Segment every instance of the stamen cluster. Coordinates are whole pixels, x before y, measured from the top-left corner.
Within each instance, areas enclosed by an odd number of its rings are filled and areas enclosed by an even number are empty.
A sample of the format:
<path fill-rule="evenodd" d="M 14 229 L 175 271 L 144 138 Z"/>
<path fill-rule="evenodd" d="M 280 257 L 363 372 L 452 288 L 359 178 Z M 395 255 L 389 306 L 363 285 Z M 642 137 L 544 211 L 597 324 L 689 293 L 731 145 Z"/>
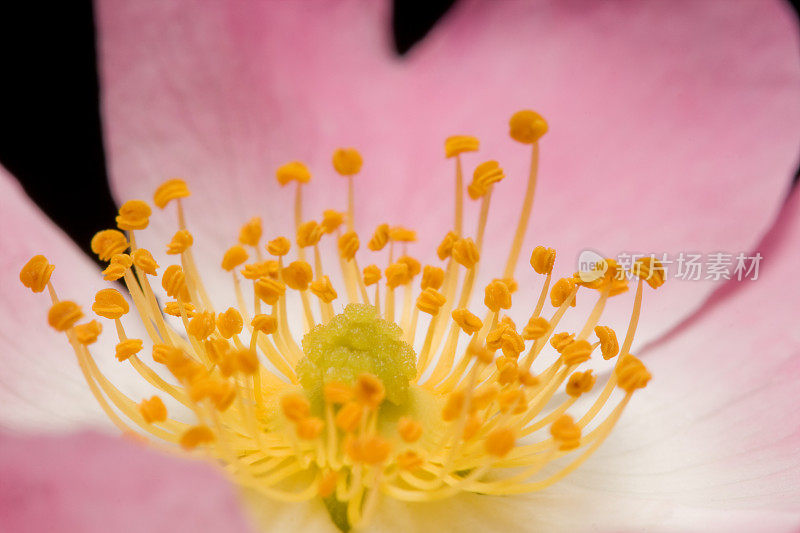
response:
<path fill-rule="evenodd" d="M 92 250 L 107 264 L 104 280 L 125 283 L 128 297 L 111 287 L 98 291 L 90 308 L 100 318 L 113 322 L 118 340 L 114 355 L 120 364 L 128 364 L 158 392 L 149 398 L 131 399 L 104 376 L 89 349 L 102 333 L 101 320 L 80 323 L 84 313 L 75 302 L 59 299 L 50 280 L 54 268 L 44 256 L 35 256 L 21 269 L 20 280 L 35 292 L 50 291 L 49 325 L 67 336 L 88 385 L 103 410 L 122 432 L 164 448 L 177 448 L 214 459 L 237 483 L 284 502 L 321 496 L 341 529 L 365 523 L 382 493 L 405 501 L 433 500 L 466 491 L 488 494 L 511 494 L 540 490 L 558 481 L 586 460 L 608 436 L 634 392 L 650 381 L 649 371 L 630 352 L 641 308 L 644 281 L 655 289 L 663 283 L 663 268 L 655 259 L 641 258 L 632 269 L 638 280 L 631 317 L 621 345 L 612 326 L 599 323 L 607 300 L 629 289 L 620 265 L 608 258 L 592 272 L 582 272 L 552 281 L 556 250 L 540 245 L 531 252 L 530 265 L 543 279 L 538 299 L 533 305 L 520 298 L 514 275 L 532 209 L 540 140 L 548 129 L 543 117 L 532 111 L 520 111 L 510 119 L 510 137 L 531 147 L 531 169 L 504 271 L 484 287 L 482 303 L 474 297 L 493 189 L 507 177 L 496 160 L 476 164 L 471 184 L 464 185 L 462 157 L 479 149 L 479 139 L 461 134 L 445 141 L 445 155 L 455 161 L 454 223 L 436 250 L 440 264 L 423 265 L 407 252 L 417 235 L 413 230 L 384 223 L 377 226 L 362 252 L 360 236 L 354 231 L 354 181 L 361 171 L 362 156 L 352 148 L 336 150 L 332 167 L 348 183 L 347 211 L 326 210 L 319 221 L 303 218 L 303 194 L 312 177 L 308 167 L 294 160 L 275 172 L 279 185 L 295 187 L 294 239 L 278 234 L 264 244 L 261 219 L 246 221 L 235 244 L 221 255 L 221 268 L 229 273 L 238 306 L 217 311 L 208 295 L 191 251 L 195 240 L 187 226 L 182 203 L 191 194 L 184 180 L 169 179 L 154 192 L 153 203 L 161 210 L 175 206 L 178 226 L 164 253 L 177 261 L 162 269 L 150 251 L 136 245 L 136 232 L 147 229 L 152 213 L 148 203 L 134 199 L 120 206 L 116 229 L 101 230 L 92 241 Z M 559 324 L 580 293 L 593 292 L 597 300 L 580 331 L 560 331 Z M 597 350 L 604 360 L 617 360 L 594 401 L 586 401 L 598 378 L 587 365 Z M 464 190 L 480 206 L 475 233 L 464 232 Z M 517 326 L 506 313 L 514 304 L 532 309 L 525 325 Z M 144 339 L 128 338 L 122 320 L 139 320 L 147 333 Z M 169 299 L 161 306 L 149 278 L 153 278 Z M 291 323 L 289 308 L 302 309 L 302 323 Z M 597 418 L 612 397 L 620 398 L 602 419 Z M 380 259 L 360 268 L 365 253 Z M 341 288 L 325 273 L 334 268 Z M 585 406 L 580 417 L 571 413 L 580 405 Z M 544 313 L 548 298 L 554 311 Z M 148 348 L 151 359 L 140 356 Z"/>

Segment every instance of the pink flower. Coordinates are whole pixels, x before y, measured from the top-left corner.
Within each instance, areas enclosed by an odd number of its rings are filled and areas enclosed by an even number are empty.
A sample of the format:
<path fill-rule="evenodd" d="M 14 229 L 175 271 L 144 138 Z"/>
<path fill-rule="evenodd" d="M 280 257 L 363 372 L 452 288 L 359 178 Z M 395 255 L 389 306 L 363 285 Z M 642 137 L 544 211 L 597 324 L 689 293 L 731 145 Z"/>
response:
<path fill-rule="evenodd" d="M 441 157 L 441 141 L 453 133 L 469 132 L 482 139 L 479 157 L 498 159 L 509 177 L 496 189 L 482 262 L 484 282 L 500 275 L 520 204 L 528 158 L 505 134 L 505 121 L 515 110 L 533 107 L 548 119 L 551 129 L 542 141 L 540 184 L 525 250 L 542 243 L 558 249 L 557 271 L 569 276 L 579 251 L 701 253 L 761 251 L 764 260 L 758 281 L 669 281 L 656 295 L 647 295 L 635 346 L 656 379 L 634 399 L 608 441 L 580 469 L 546 491 L 515 497 L 464 495 L 437 503 L 403 504 L 386 499 L 374 521 L 377 530 L 455 529 L 658 530 L 793 530 L 800 522 L 797 452 L 800 421 L 791 398 L 800 370 L 796 324 L 800 289 L 792 282 L 799 260 L 792 247 L 800 237 L 800 196 L 795 192 L 783 205 L 800 134 L 796 29 L 785 6 L 777 3 L 664 3 L 462 2 L 407 59 L 393 59 L 388 46 L 386 3 L 211 3 L 165 2 L 98 3 L 105 122 L 114 191 L 120 200 L 148 196 L 169 175 L 187 177 L 194 195 L 186 205 L 197 261 L 208 278 L 211 295 L 227 304 L 229 279 L 213 271 L 246 217 L 260 214 L 270 235 L 291 231 L 291 200 L 271 176 L 288 159 L 303 159 L 315 175 L 305 212 L 344 205 L 344 183 L 329 171 L 331 151 L 341 145 L 357 146 L 365 158 L 357 195 L 356 229 L 367 235 L 381 221 L 418 228 L 420 259 L 425 261 L 451 223 L 452 162 Z M 192 530 L 246 529 L 231 500 L 230 488 L 207 469 L 92 435 L 24 437 L 7 434 L 0 441 L 0 514 L 16 530 L 168 530 L 188 527 L 175 510 L 191 507 Z M 79 300 L 105 286 L 96 270 L 28 201 L 8 176 L 1 176 L 3 251 L 0 402 L 0 424 L 13 429 L 63 432 L 101 425 L 103 420 L 63 339 L 44 326 L 48 303 L 27 293 L 16 280 L 18 268 L 34 254 L 44 252 L 55 265 L 60 291 Z M 261 522 L 276 530 L 332 527 L 320 504 L 259 503 Z M 108 360 L 104 372 L 135 398 L 148 390 L 126 376 L 127 367 Z M 160 251 L 175 228 L 154 224 L 139 244 Z M 608 320 L 625 320 L 631 309 L 627 303 L 607 309 Z M 106 334 L 93 353 L 113 354 L 114 339 Z M 534 287 L 534 272 L 518 272 L 520 287 Z M 40 515 L 30 501 L 42 502 L 53 514 Z M 160 478 L 172 481 L 154 492 L 146 489 Z"/>

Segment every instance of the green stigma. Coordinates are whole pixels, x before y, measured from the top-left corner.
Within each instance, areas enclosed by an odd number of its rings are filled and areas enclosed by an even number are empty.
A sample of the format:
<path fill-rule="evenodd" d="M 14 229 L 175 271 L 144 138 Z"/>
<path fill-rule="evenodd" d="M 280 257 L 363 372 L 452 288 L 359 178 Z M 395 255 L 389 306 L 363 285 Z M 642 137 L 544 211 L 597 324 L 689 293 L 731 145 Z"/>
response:
<path fill-rule="evenodd" d="M 305 356 L 298 364 L 296 370 L 300 382 L 310 398 L 320 398 L 324 382 L 337 381 L 352 385 L 360 374 L 369 373 L 380 379 L 385 387 L 387 401 L 399 406 L 407 402 L 410 382 L 416 375 L 415 354 L 411 346 L 403 340 L 401 328 L 395 324 L 380 318 L 376 307 L 364 304 L 350 304 L 345 307 L 343 313 L 336 315 L 326 324 L 318 325 L 309 331 L 302 340 L 302 346 Z"/>

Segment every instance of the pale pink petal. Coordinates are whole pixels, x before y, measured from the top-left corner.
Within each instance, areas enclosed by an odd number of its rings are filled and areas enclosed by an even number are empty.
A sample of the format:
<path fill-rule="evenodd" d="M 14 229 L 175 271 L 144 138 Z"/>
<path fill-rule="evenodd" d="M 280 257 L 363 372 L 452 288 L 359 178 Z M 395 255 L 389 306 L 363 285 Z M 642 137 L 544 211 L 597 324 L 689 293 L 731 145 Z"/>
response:
<path fill-rule="evenodd" d="M 3 207 L 0 211 L 0 249 L 2 253 L 0 260 L 0 292 L 3 296 L 0 306 L 0 426 L 31 429 L 59 430 L 77 425 L 91 425 L 108 427 L 109 423 L 89 391 L 65 335 L 58 333 L 47 324 L 47 313 L 51 304 L 47 291 L 35 295 L 19 281 L 19 271 L 32 256 L 42 253 L 56 267 L 51 279 L 60 298 L 73 300 L 82 307 L 86 320 L 94 318 L 91 307 L 95 291 L 111 285 L 102 279 L 99 269 L 30 200 L 13 177 L 0 167 L 0 195 L 3 199 Z M 92 348 L 101 366 L 116 383 L 123 383 L 123 389 L 134 395 L 143 395 L 148 391 L 141 380 L 131 380 L 125 368 L 114 359 L 115 336 L 113 323 L 100 319 L 106 331 Z M 140 332 L 134 324 L 129 324 L 131 337 Z"/>
<path fill-rule="evenodd" d="M 450 226 L 452 163 L 442 157 L 442 139 L 455 132 L 474 133 L 483 140 L 482 153 L 465 157 L 468 171 L 481 159 L 498 158 L 511 177 L 498 188 L 485 256 L 485 278 L 499 274 L 527 171 L 528 149 L 508 139 L 506 120 L 518 108 L 533 107 L 550 120 L 551 130 L 542 142 L 541 183 L 526 248 L 542 242 L 559 249 L 559 272 L 573 272 L 578 251 L 589 246 L 611 256 L 621 252 L 736 252 L 749 250 L 774 215 L 797 161 L 800 116 L 797 32 L 788 7 L 779 2 L 556 2 L 461 2 L 406 59 L 395 59 L 389 46 L 389 2 L 348 1 L 316 4 L 232 2 L 204 4 L 175 0 L 168 2 L 98 2 L 105 120 L 114 189 L 119 198 L 148 197 L 159 181 L 176 174 L 189 179 L 196 194 L 188 204 L 202 262 L 213 268 L 245 217 L 260 213 L 270 235 L 291 233 L 291 190 L 279 190 L 273 172 L 280 163 L 297 158 L 308 162 L 315 176 L 305 217 L 318 217 L 323 207 L 343 206 L 345 183 L 333 174 L 329 157 L 335 146 L 355 145 L 365 153 L 363 176 L 357 179 L 358 227 L 367 232 L 379 222 L 407 223 L 421 230 L 421 243 L 413 249 L 424 260 L 432 259 L 432 246 Z M 642 322 L 640 340 L 654 337 L 696 307 L 716 285 L 710 281 L 668 284 Z M 149 244 L 160 248 L 174 226 L 161 221 Z M 529 287 L 528 269 L 522 264 L 520 279 Z M 364 253 L 362 264 L 375 260 Z"/>
<path fill-rule="evenodd" d="M 57 437 L 28 436 L 0 433 L 0 520 L 4 532 L 14 533 L 47 531 L 57 533 L 79 532 L 88 533 L 115 531 L 156 533 L 182 531 L 217 533 L 221 531 L 234 533 L 252 531 L 241 511 L 233 488 L 216 469 L 200 462 L 171 458 L 120 439 L 88 433 Z"/>

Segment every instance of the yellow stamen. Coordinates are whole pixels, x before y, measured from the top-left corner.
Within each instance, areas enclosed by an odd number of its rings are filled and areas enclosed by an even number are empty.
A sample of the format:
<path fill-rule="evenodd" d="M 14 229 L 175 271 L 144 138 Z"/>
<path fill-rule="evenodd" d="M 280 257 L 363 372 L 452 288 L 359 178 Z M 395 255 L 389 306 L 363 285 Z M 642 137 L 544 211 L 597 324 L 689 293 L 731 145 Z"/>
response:
<path fill-rule="evenodd" d="M 84 314 L 76 302 L 59 300 L 51 281 L 55 269 L 43 255 L 34 256 L 20 271 L 20 281 L 34 292 L 48 290 L 52 303 L 47 322 L 66 335 L 88 387 L 107 416 L 124 433 L 172 451 L 183 449 L 222 463 L 234 481 L 280 501 L 301 501 L 320 495 L 341 527 L 364 527 L 382 494 L 408 501 L 429 501 L 468 491 L 484 494 L 512 494 L 546 489 L 582 464 L 608 436 L 634 393 L 648 384 L 651 372 L 630 352 L 641 312 L 645 283 L 655 289 L 664 283 L 664 266 L 651 257 L 636 261 L 632 270 L 639 279 L 628 326 L 620 346 L 613 325 L 599 326 L 607 300 L 629 289 L 621 266 L 608 258 L 595 270 L 565 275 L 551 286 L 556 250 L 540 245 L 531 251 L 530 266 L 543 278 L 534 303 L 527 286 L 518 287 L 514 275 L 531 214 L 538 169 L 539 142 L 548 129 L 545 120 L 534 111 L 521 111 L 508 122 L 512 139 L 531 146 L 530 173 L 504 270 L 488 273 L 481 307 L 475 287 L 482 256 L 494 256 L 494 250 L 483 250 L 494 188 L 507 186 L 504 171 L 496 160 L 477 165 L 466 193 L 480 202 L 472 234 L 465 231 L 462 154 L 479 150 L 476 137 L 456 136 L 446 139 L 445 156 L 455 159 L 455 204 L 453 224 L 435 251 L 443 264 L 423 265 L 409 251 L 418 236 L 412 228 L 379 224 L 364 248 L 354 227 L 355 193 L 352 179 L 361 169 L 362 157 L 354 148 L 335 151 L 333 169 L 347 179 L 347 210 L 325 209 L 320 223 L 302 218 L 303 193 L 312 176 L 301 162 L 286 163 L 275 172 L 280 186 L 294 181 L 294 227 L 279 229 L 294 235 L 297 248 L 284 236 L 263 244 L 263 220 L 254 216 L 240 228 L 237 244 L 225 251 L 220 265 L 232 278 L 236 305 L 216 313 L 191 254 L 196 236 L 189 232 L 181 201 L 191 195 L 184 180 L 170 179 L 157 189 L 152 200 L 161 209 L 175 201 L 178 228 L 164 250 L 179 263 L 164 266 L 158 295 L 147 277 L 158 275 L 159 266 L 151 252 L 137 245 L 133 234 L 148 227 L 152 213 L 147 203 L 134 199 L 120 206 L 118 229 L 97 232 L 91 248 L 107 265 L 102 275 L 107 281 L 125 280 L 130 300 L 111 287 L 96 292 L 92 312 L 114 322 L 116 360 L 130 366 L 158 393 L 146 399 L 128 397 L 106 378 L 90 352 L 104 329 L 96 319 L 78 324 Z M 577 291 L 598 290 L 598 296 L 582 327 L 557 333 L 561 318 L 574 307 Z M 128 339 L 123 321 L 139 320 L 147 333 L 143 339 Z M 521 307 L 528 322 L 519 327 L 503 311 Z M 595 388 L 603 363 L 616 355 L 604 386 Z M 584 398 L 597 395 L 573 418 Z M 289 311 L 302 309 L 302 321 Z M 377 251 L 385 258 L 363 258 Z M 152 361 L 138 354 L 152 350 Z M 312 310 L 310 292 L 319 302 Z M 555 309 L 545 313 L 547 298 Z M 164 293 L 175 301 L 159 302 Z M 262 259 L 264 248 L 274 259 Z"/>

